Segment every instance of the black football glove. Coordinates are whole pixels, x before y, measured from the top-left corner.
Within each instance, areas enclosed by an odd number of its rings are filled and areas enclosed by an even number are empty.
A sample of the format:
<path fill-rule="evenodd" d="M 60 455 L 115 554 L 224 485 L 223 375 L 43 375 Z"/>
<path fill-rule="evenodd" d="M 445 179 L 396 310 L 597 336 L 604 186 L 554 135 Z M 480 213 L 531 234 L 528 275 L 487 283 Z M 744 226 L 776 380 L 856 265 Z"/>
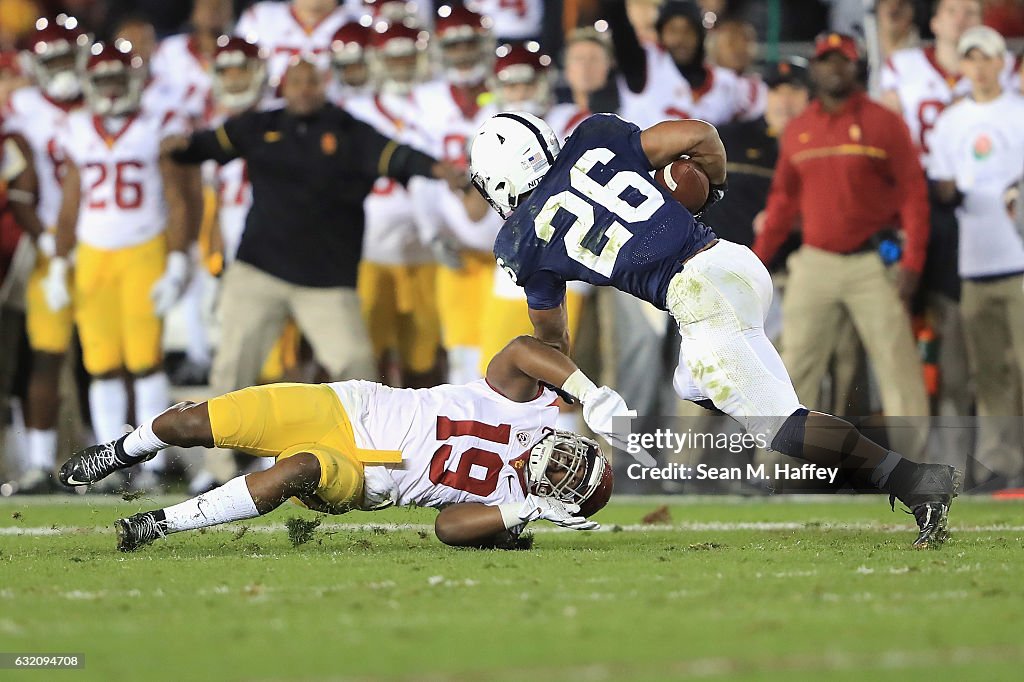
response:
<path fill-rule="evenodd" d="M 728 189 L 727 181 L 720 184 L 712 184 L 709 189 L 708 198 L 695 215 L 695 217 L 701 217 L 705 211 L 723 198 Z"/>

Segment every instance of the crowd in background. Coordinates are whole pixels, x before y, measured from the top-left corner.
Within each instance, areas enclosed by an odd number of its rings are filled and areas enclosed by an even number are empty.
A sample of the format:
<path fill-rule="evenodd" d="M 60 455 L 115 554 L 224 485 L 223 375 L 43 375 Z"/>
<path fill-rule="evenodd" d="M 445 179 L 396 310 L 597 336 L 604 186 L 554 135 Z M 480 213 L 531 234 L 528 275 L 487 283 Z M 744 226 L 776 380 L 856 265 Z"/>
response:
<path fill-rule="evenodd" d="M 723 0 L 484 0 L 450 3 L 344 0 L 136 2 L 0 0 L 0 97 L 3 107 L 3 214 L 0 220 L 0 419 L 8 429 L 0 460 L 4 495 L 52 491 L 54 467 L 75 444 L 115 439 L 122 428 L 183 398 L 198 399 L 259 382 L 372 379 L 409 388 L 476 379 L 504 343 L 531 330 L 523 294 L 496 266 L 490 250 L 501 220 L 475 191 L 445 169 L 465 170 L 468 143 L 479 124 L 498 111 L 525 110 L 545 118 L 563 141 L 590 113 L 614 112 L 644 128 L 667 118 L 701 118 L 718 126 L 729 155 L 729 194 L 702 218 L 723 238 L 752 247 L 773 272 L 777 296 L 769 326 L 803 403 L 842 415 L 911 417 L 888 436 L 916 460 L 971 456 L 973 484 L 985 490 L 1024 484 L 1024 219 L 1014 208 L 1024 167 L 1024 120 L 1018 38 L 1024 35 L 1024 4 L 1018 0 L 797 0 L 750 2 Z M 666 415 L 699 413 L 675 399 L 670 378 L 678 341 L 667 314 L 618 291 L 570 285 L 566 301 L 577 361 L 605 378 L 641 416 L 634 429 L 646 429 Z M 429 177 L 379 164 L 347 176 L 353 150 L 335 130 L 349 115 L 446 165 Z M 192 490 L 203 490 L 253 462 L 226 452 L 184 469 Z M 182 472 L 176 461 L 158 457 L 128 484 L 145 490 L 171 481 Z M 250 112 L 281 109 L 281 117 L 255 131 L 237 123 Z M 934 417 L 984 416 L 978 428 L 934 428 Z M 576 414 L 566 406 L 562 425 L 576 428 Z"/>

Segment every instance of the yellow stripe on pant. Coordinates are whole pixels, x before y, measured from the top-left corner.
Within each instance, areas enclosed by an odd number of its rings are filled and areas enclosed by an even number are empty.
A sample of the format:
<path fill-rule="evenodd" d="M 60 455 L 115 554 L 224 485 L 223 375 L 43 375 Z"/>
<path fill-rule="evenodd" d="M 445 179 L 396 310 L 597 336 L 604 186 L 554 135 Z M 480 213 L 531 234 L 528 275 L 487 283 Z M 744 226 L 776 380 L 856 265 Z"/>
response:
<path fill-rule="evenodd" d="M 335 513 L 341 513 L 361 506 L 363 487 L 363 468 L 366 463 L 401 463 L 401 453 L 397 451 L 363 450 L 357 447 L 350 420 L 336 394 L 328 385 L 283 383 L 247 388 L 209 400 L 208 407 L 214 442 L 217 447 L 235 449 L 257 456 L 283 459 L 302 452 L 312 453 L 320 463 L 321 475 L 315 496 L 325 505 L 311 505 Z"/>

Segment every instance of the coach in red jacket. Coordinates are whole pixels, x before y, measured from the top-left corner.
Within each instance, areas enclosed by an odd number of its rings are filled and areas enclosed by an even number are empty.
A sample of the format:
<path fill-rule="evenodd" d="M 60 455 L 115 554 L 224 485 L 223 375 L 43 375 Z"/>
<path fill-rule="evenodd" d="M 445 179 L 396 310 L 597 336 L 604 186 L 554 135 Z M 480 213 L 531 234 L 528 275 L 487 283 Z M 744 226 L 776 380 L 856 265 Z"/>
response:
<path fill-rule="evenodd" d="M 817 38 L 811 69 L 817 97 L 804 113 L 791 122 L 784 133 L 763 226 L 753 249 L 765 263 L 770 261 L 791 230 L 798 216 L 802 218 L 803 245 L 788 261 L 790 275 L 783 304 L 783 357 L 801 400 L 809 406 L 817 405 L 820 383 L 834 349 L 843 316 L 851 317 L 879 379 L 883 408 L 888 416 L 929 414 L 921 367 L 905 305 L 913 294 L 923 266 L 929 230 L 929 212 L 924 174 L 905 124 L 900 117 L 868 98 L 860 89 L 857 79 L 859 53 L 852 37 L 832 33 Z M 902 253 L 890 273 L 880 253 L 879 242 L 900 227 L 904 235 Z"/>

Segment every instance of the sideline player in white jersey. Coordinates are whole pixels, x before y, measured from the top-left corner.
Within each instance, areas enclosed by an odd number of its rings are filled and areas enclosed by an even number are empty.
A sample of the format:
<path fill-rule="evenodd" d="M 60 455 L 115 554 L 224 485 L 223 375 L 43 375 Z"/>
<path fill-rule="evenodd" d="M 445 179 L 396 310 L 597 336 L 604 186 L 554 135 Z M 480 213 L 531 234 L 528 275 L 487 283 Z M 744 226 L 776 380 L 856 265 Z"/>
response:
<path fill-rule="evenodd" d="M 461 193 L 455 194 L 443 183 L 432 182 L 411 187 L 423 241 L 434 245 L 441 262 L 437 273 L 437 293 L 444 346 L 448 350 L 449 382 L 464 383 L 480 376 L 480 314 L 492 289 L 494 261 L 490 249 L 499 226 L 484 211 L 469 217 L 475 229 L 460 231 L 466 214 L 461 205 Z M 488 19 L 462 6 L 444 7 L 439 11 L 433 36 L 440 47 L 444 78 L 418 86 L 413 93 L 420 127 L 427 135 L 431 154 L 464 168 L 468 166 L 467 145 L 476 128 L 495 112 L 486 83 L 493 57 L 493 42 Z M 454 209 L 454 214 L 445 215 L 445 208 Z"/>
<path fill-rule="evenodd" d="M 169 36 L 161 41 L 152 56 L 150 67 L 152 77 L 156 80 L 173 83 L 176 90 L 184 93 L 185 100 L 205 100 L 210 93 L 213 61 L 218 46 L 217 38 L 229 32 L 233 19 L 232 0 L 195 0 L 189 21 L 190 31 Z"/>
<path fill-rule="evenodd" d="M 30 69 L 35 85 L 13 91 L 3 115 L 3 130 L 6 135 L 21 137 L 31 152 L 30 162 L 38 179 L 35 197 L 10 196 L 12 211 L 20 224 L 35 240 L 37 253 L 35 266 L 27 283 L 26 308 L 28 341 L 33 352 L 25 416 L 27 435 L 26 469 L 18 485 L 22 492 L 49 491 L 57 452 L 57 418 L 60 401 L 58 388 L 63 358 L 71 343 L 73 327 L 71 307 L 54 312 L 46 303 L 43 281 L 56 250 L 55 232 L 60 204 L 63 166 L 57 135 L 69 113 L 81 107 L 82 99 L 76 69 L 88 55 L 89 38 L 71 17 L 65 17 L 58 21 L 40 19 L 30 42 Z"/>
<path fill-rule="evenodd" d="M 277 88 L 291 58 L 302 55 L 311 60 L 323 71 L 329 67 L 329 47 L 336 32 L 346 21 L 350 14 L 345 6 L 339 6 L 336 0 L 292 0 L 288 2 L 259 1 L 244 11 L 236 25 L 235 34 L 257 44 L 267 52 L 268 72 L 271 86 Z"/>
<path fill-rule="evenodd" d="M 56 256 L 50 263 L 44 283 L 47 301 L 55 311 L 64 308 L 72 298 L 66 284 L 69 257 L 77 243 L 74 277 L 75 311 L 85 367 L 92 378 L 89 395 L 94 431 L 101 440 L 118 436 L 129 412 L 123 383 L 125 370 L 134 378 L 135 413 L 142 416 L 159 412 L 169 403 L 167 380 L 162 369 L 161 320 L 181 294 L 187 278 L 188 212 L 181 171 L 172 162 L 159 159 L 159 143 L 164 137 L 185 132 L 184 124 L 176 115 L 139 108 L 143 88 L 141 59 L 109 45 L 95 44 L 84 73 L 83 86 L 87 107 L 70 115 L 58 141 L 67 161 L 58 223 Z M 150 469 L 157 472 L 163 464 L 157 460 Z"/>
<path fill-rule="evenodd" d="M 358 291 L 381 377 L 386 377 L 390 354 L 396 354 L 400 369 L 400 385 L 413 388 L 428 387 L 442 382 L 439 375 L 440 329 L 436 296 L 436 266 L 431 248 L 421 240 L 409 191 L 401 184 L 390 178 L 379 178 L 365 201 L 365 234 L 358 278 Z M 378 91 L 368 96 L 348 99 L 345 105 L 348 111 L 392 139 L 426 151 L 425 136 L 418 126 L 418 113 L 411 96 L 413 88 L 425 78 L 428 67 L 428 32 L 402 23 L 378 26 L 373 34 L 369 58 Z M 420 181 L 412 178 L 410 185 Z"/>
<path fill-rule="evenodd" d="M 704 43 L 706 32 L 696 3 L 668 0 L 661 6 L 655 26 L 658 36 L 658 45 L 641 45 L 628 19 L 623 0 L 604 0 L 620 75 L 619 87 L 621 116 L 643 127 L 668 119 L 698 118 L 716 125 L 738 119 L 752 119 L 759 116 L 764 107 L 758 92 L 736 74 L 728 69 L 706 64 Z"/>
<path fill-rule="evenodd" d="M 333 36 L 330 46 L 330 57 L 332 80 L 328 85 L 327 98 L 343 109 L 349 100 L 368 97 L 372 92 L 368 52 L 373 31 L 369 25 L 367 16 L 358 21 L 350 21 L 341 26 Z"/>
<path fill-rule="evenodd" d="M 448 545 L 493 546 L 514 539 L 528 522 L 542 518 L 576 531 L 599 527 L 587 519 L 606 505 L 613 486 L 611 468 L 593 440 L 553 428 L 557 412 L 555 387 L 581 401 L 586 422 L 596 433 L 614 435 L 613 418 L 629 415 L 623 400 L 608 387 L 597 388 L 567 357 L 532 337 L 518 337 L 492 360 L 486 378 L 463 385 L 444 385 L 427 389 L 395 389 L 360 380 L 317 385 L 283 384 L 247 388 L 200 403 L 180 403 L 118 440 L 84 449 L 63 464 L 59 477 L 65 485 L 93 484 L 119 469 L 136 465 L 169 446 L 236 447 L 256 456 L 276 458 L 270 469 L 234 479 L 211 492 L 173 506 L 117 521 L 120 550 L 128 551 L 169 534 L 265 515 L 292 497 L 311 509 L 332 513 L 414 504 L 442 509 L 435 522 L 436 536 Z"/>
<path fill-rule="evenodd" d="M 970 93 L 970 84 L 959 71 L 960 58 L 957 52 L 957 44 L 964 32 L 972 27 L 981 25 L 982 5 L 981 0 L 938 0 L 929 25 L 935 36 L 934 46 L 908 48 L 894 53 L 882 68 L 880 79 L 881 102 L 902 115 L 921 154 L 921 163 L 927 166 L 930 149 L 930 137 L 938 117 L 947 106 Z M 1015 90 L 1016 62 L 1012 55 L 1007 54 L 1001 80 L 1005 90 Z"/>
<path fill-rule="evenodd" d="M 535 42 L 523 44 L 502 45 L 497 48 L 491 88 L 499 111 L 526 111 L 546 120 L 563 142 L 582 119 L 574 104 L 551 108 L 552 88 L 550 77 L 551 57 L 542 53 Z M 496 263 L 493 267 L 493 285 L 491 299 L 481 313 L 481 372 L 485 371 L 487 364 L 512 338 L 532 333 L 533 326 L 529 318 L 526 297 L 521 287 L 516 286 Z M 570 338 L 575 338 L 585 298 L 592 290 L 591 285 L 581 282 L 574 282 L 567 285 L 566 302 Z M 489 210 L 486 201 L 478 192 L 469 191 L 463 199 L 469 210 L 485 213 L 487 222 L 501 226 L 501 217 Z"/>
<path fill-rule="evenodd" d="M 267 83 L 266 63 L 259 47 L 241 37 L 222 35 L 217 40 L 217 45 L 212 62 L 210 111 L 204 125 L 211 129 L 218 127 L 225 119 L 256 107 L 263 96 Z M 217 211 L 216 229 L 211 240 L 223 260 L 214 270 L 219 271 L 234 261 L 245 225 L 245 220 L 252 203 L 252 189 L 247 176 L 245 160 L 236 159 L 223 165 L 204 166 L 204 172 L 210 169 L 212 177 L 211 184 L 215 192 Z"/>

